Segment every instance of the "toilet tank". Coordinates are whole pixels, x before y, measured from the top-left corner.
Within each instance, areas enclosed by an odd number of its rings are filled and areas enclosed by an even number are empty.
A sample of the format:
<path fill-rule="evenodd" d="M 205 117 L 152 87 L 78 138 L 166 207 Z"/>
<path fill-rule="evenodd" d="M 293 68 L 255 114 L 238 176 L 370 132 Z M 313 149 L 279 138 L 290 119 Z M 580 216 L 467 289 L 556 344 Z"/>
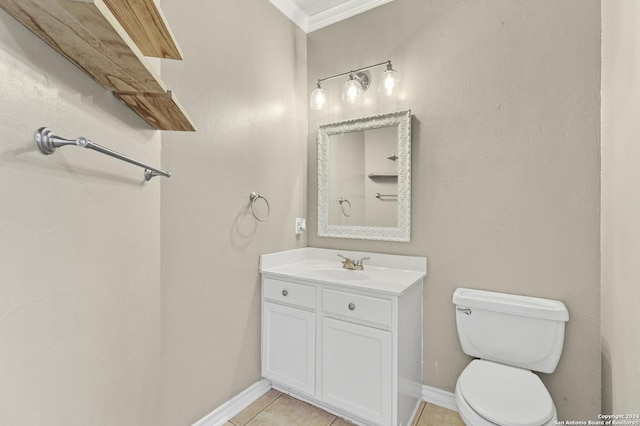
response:
<path fill-rule="evenodd" d="M 569 319 L 568 311 L 562 302 L 554 300 L 465 288 L 458 288 L 453 294 L 453 302 L 456 306 L 456 321 L 458 334 L 463 351 L 468 355 L 540 372 L 551 373 L 555 370 L 563 349 L 565 324 Z"/>

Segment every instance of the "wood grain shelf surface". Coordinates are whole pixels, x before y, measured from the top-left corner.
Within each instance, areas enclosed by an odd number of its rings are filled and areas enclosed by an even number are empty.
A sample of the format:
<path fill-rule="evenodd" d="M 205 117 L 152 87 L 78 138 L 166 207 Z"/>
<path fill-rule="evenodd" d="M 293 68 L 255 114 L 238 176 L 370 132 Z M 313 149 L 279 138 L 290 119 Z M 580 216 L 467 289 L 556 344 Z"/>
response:
<path fill-rule="evenodd" d="M 155 4 L 153 0 L 104 0 L 106 4 L 145 56 L 181 60 L 182 58 L 182 53 L 171 31 L 161 10 Z"/>
<path fill-rule="evenodd" d="M 141 117 L 156 129 L 161 130 L 195 131 L 196 129 L 192 121 L 184 111 L 178 100 L 174 98 L 172 92 L 168 91 L 166 94 L 150 93 L 113 92 L 114 94 L 130 107 L 136 111 Z"/>
<path fill-rule="evenodd" d="M 185 121 L 191 123 L 190 128 L 194 127 L 183 109 L 148 62 L 140 49 L 103 0 L 0 0 L 0 6 L 20 22 L 99 83 L 103 87 L 116 93 L 124 93 L 155 94 L 165 102 L 125 102 L 144 119 L 155 127 L 154 123 L 164 123 L 162 130 L 183 130 Z M 176 116 L 170 121 L 166 115 L 169 110 Z M 166 99 L 170 100 L 171 108 L 165 107 Z M 154 106 L 159 107 L 158 111 L 153 110 Z M 175 120 L 176 126 L 170 124 Z M 150 25 L 157 24 L 153 20 Z"/>

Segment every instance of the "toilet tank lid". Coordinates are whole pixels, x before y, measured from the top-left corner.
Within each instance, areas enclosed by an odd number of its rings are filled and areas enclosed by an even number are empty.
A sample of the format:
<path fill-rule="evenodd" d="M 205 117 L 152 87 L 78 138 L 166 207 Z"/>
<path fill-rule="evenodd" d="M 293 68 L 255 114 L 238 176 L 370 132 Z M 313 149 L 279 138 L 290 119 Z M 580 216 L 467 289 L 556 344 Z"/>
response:
<path fill-rule="evenodd" d="M 562 302 L 555 300 L 481 290 L 465 288 L 459 288 L 454 292 L 453 299 L 453 303 L 465 307 L 483 309 L 498 312 L 537 318 L 560 321 L 569 321 L 569 314 L 567 308 Z"/>

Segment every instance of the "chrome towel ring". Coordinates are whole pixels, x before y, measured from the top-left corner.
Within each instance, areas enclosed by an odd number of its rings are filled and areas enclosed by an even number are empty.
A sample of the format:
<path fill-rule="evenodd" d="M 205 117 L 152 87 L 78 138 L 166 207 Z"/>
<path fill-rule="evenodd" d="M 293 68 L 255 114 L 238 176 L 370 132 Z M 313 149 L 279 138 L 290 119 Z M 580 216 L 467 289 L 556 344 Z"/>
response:
<path fill-rule="evenodd" d="M 345 217 L 350 217 L 351 213 L 351 208 L 352 210 L 351 204 L 348 200 L 341 197 L 338 201 L 339 202 L 342 213 Z M 348 206 L 348 215 L 347 212 L 345 210 L 345 205 L 344 207 L 345 202 Z"/>
<path fill-rule="evenodd" d="M 270 212 L 270 206 L 268 200 L 263 196 L 254 192 L 253 191 L 250 195 L 250 205 L 251 211 L 256 220 L 261 221 L 265 221 L 268 219 Z M 262 218 L 257 215 L 255 208 L 255 204 L 257 200 L 258 200 L 261 199 L 265 202 L 267 207 L 267 211 L 266 215 Z"/>

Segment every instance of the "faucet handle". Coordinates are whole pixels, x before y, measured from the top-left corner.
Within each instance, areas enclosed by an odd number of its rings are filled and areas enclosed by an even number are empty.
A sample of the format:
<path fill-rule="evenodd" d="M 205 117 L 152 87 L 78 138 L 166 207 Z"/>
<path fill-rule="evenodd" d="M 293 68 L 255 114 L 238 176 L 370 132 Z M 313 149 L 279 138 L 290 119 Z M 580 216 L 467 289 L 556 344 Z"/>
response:
<path fill-rule="evenodd" d="M 339 254 L 337 255 L 343 259 L 342 262 L 343 268 L 353 270 L 353 269 L 357 269 L 359 265 L 358 265 L 356 261 L 346 257 Z"/>
<path fill-rule="evenodd" d="M 362 258 L 356 261 L 355 262 L 356 265 L 361 266 L 363 261 L 366 260 L 370 260 L 370 257 L 366 257 Z"/>

